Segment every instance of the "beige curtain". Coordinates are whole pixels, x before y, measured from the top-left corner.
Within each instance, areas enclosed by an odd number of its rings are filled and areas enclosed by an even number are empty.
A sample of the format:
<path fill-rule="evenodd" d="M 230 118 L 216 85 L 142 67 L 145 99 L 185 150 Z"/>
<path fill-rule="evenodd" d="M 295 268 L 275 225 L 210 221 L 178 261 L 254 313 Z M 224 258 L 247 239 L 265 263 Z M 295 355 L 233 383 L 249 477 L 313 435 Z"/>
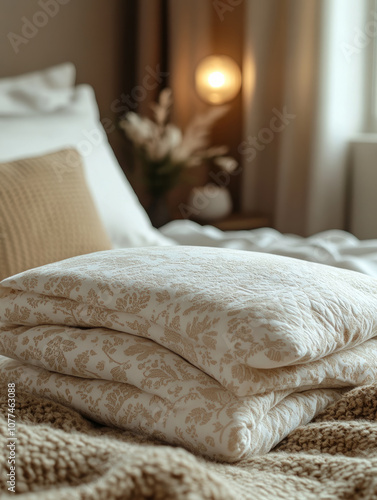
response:
<path fill-rule="evenodd" d="M 345 228 L 348 149 L 349 140 L 364 129 L 365 115 L 365 67 L 370 46 L 356 51 L 348 58 L 346 47 L 355 46 L 355 30 L 364 31 L 370 13 L 371 0 L 222 0 L 216 3 L 212 0 L 138 0 L 139 12 L 139 81 L 143 80 L 147 67 L 157 68 L 161 60 L 161 9 L 164 1 L 168 19 L 164 21 L 168 37 L 168 81 L 174 92 L 175 102 L 173 120 L 183 128 L 193 115 L 205 108 L 194 90 L 194 70 L 201 58 L 211 53 L 224 52 L 237 59 L 243 52 L 243 82 L 242 97 L 233 102 L 226 127 L 215 129 L 213 142 L 229 145 L 233 155 L 238 156 L 242 173 L 232 180 L 230 187 L 237 205 L 244 211 L 270 214 L 274 227 L 280 231 L 308 235 L 331 228 Z M 147 114 L 150 101 L 156 97 L 157 90 L 148 94 L 138 109 Z M 182 201 L 189 189 L 177 193 L 175 201 Z"/>
<path fill-rule="evenodd" d="M 348 143 L 354 134 L 364 130 L 364 70 L 366 51 L 361 50 L 351 58 L 345 56 L 345 44 L 352 44 L 357 26 L 363 29 L 367 20 L 369 1 L 363 0 L 247 0 L 245 17 L 244 84 L 243 90 L 244 110 L 244 136 L 239 148 L 243 166 L 243 206 L 245 210 L 256 210 L 272 214 L 275 227 L 280 231 L 306 235 L 328 229 L 345 227 L 347 161 Z"/>

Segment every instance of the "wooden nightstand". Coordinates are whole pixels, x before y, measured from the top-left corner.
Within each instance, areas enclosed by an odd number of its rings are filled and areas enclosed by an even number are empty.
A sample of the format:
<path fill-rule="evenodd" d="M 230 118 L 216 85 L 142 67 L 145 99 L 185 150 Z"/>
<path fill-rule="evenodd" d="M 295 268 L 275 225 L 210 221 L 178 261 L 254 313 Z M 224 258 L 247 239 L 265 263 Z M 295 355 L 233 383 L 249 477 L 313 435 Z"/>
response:
<path fill-rule="evenodd" d="M 235 213 L 221 220 L 207 223 L 217 228 L 224 231 L 229 231 L 248 230 L 271 226 L 271 221 L 269 216 L 261 214 L 249 214 Z M 205 224 L 202 221 L 201 224 Z"/>

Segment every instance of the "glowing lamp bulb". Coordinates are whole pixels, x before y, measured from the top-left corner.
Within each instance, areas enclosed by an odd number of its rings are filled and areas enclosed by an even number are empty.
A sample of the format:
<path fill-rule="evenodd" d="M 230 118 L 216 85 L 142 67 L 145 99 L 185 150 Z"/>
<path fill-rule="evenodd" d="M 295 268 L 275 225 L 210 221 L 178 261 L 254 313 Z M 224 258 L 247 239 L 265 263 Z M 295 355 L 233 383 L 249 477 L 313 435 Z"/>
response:
<path fill-rule="evenodd" d="M 206 102 L 213 104 L 222 104 L 231 100 L 238 94 L 241 86 L 241 73 L 240 69 L 233 59 L 227 56 L 209 56 L 202 60 L 197 67 L 195 74 L 195 84 L 198 95 Z"/>
<path fill-rule="evenodd" d="M 224 74 L 219 71 L 215 71 L 208 76 L 208 81 L 211 87 L 215 88 L 219 88 L 223 86 L 225 82 L 225 78 Z"/>

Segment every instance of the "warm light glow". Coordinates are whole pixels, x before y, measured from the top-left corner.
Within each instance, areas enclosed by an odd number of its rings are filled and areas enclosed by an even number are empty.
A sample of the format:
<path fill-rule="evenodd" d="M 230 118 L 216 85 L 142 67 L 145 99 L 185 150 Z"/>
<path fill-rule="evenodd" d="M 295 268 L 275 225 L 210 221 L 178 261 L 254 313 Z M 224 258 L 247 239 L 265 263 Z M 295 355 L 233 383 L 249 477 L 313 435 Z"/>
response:
<path fill-rule="evenodd" d="M 223 73 L 219 71 L 215 71 L 208 76 L 208 81 L 211 87 L 218 88 L 224 85 L 225 81 L 225 77 Z"/>
<path fill-rule="evenodd" d="M 196 90 L 200 97 L 205 101 L 211 104 L 222 104 L 231 100 L 238 94 L 241 86 L 241 73 L 240 69 L 233 59 L 227 56 L 209 56 L 201 61 L 196 69 L 195 78 Z"/>

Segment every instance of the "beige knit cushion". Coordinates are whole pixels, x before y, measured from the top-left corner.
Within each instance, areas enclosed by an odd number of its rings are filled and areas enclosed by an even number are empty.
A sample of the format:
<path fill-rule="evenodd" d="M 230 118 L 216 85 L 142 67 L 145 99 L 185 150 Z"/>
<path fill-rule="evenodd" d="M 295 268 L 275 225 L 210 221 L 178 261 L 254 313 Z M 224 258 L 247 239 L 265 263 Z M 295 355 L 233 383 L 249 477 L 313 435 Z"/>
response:
<path fill-rule="evenodd" d="M 111 245 L 97 212 L 85 180 L 81 158 L 78 152 L 72 149 L 68 149 L 40 157 L 0 164 L 0 280 L 25 270 L 78 255 L 110 249 Z"/>

